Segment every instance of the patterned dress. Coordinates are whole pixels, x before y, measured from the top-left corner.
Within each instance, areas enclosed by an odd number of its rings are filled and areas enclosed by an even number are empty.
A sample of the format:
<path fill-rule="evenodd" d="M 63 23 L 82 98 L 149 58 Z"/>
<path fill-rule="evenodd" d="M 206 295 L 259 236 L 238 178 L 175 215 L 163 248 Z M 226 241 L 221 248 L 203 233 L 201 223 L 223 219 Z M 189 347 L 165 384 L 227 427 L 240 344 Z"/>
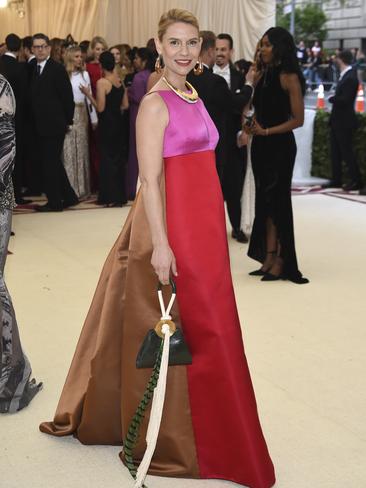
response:
<path fill-rule="evenodd" d="M 22 350 L 15 314 L 11 299 L 4 280 L 4 271 L 11 228 L 12 212 L 14 205 L 14 198 L 11 175 L 14 166 L 15 150 L 15 130 L 14 126 L 15 104 L 14 95 L 8 82 L 0 74 L 0 210 L 0 339 L 0 413 L 13 413 L 27 406 L 42 386 L 37 385 L 34 380 L 30 380 L 31 372 L 31 365 Z"/>
<path fill-rule="evenodd" d="M 89 75 L 87 71 L 72 72 L 70 81 L 72 86 L 75 105 L 74 120 L 72 128 L 66 133 L 64 142 L 62 159 L 70 183 L 78 197 L 79 198 L 87 198 L 90 194 L 90 167 L 89 144 L 89 115 L 92 124 L 97 124 L 98 120 L 96 112 L 94 108 L 88 101 L 86 97 L 80 90 L 80 85 L 86 86 L 90 89 L 91 85 Z"/>

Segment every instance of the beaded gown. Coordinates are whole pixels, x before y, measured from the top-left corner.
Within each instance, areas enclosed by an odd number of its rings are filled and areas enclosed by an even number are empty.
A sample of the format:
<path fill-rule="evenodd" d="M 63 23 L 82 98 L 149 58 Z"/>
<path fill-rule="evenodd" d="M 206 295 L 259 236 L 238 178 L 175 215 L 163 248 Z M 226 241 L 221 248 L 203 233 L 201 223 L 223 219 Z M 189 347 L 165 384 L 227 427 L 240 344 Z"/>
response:
<path fill-rule="evenodd" d="M 270 488 L 275 482 L 274 470 L 261 429 L 251 380 L 244 352 L 242 337 L 231 278 L 223 198 L 215 163 L 215 148 L 218 138 L 217 131 L 201 100 L 194 104 L 187 103 L 170 90 L 158 91 L 168 108 L 169 122 L 165 130 L 163 154 L 164 162 L 164 177 L 160 183 L 165 209 L 168 240 L 176 258 L 179 275 L 176 279 L 178 304 L 173 307 L 173 321 L 182 328 L 193 358 L 192 366 L 169 366 L 166 397 L 157 446 L 148 474 L 161 476 L 226 479 L 253 488 Z M 156 294 L 157 278 L 151 265 L 152 243 L 142 195 L 139 191 L 122 231 L 110 253 L 104 266 L 53 421 L 40 425 L 43 432 L 58 436 L 74 434 L 82 443 L 121 445 L 135 410 L 143 395 L 151 370 L 136 369 L 136 356 L 147 332 L 160 319 L 160 309 Z M 134 459 L 141 460 L 144 452 L 147 418 L 134 454 Z"/>

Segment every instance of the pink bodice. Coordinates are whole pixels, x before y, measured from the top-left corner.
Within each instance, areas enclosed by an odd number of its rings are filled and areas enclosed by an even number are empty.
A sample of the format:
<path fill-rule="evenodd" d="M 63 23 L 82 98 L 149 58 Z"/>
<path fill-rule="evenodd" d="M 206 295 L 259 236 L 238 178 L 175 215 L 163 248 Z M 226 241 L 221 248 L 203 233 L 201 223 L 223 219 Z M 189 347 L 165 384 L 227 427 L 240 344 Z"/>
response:
<path fill-rule="evenodd" d="M 178 97 L 172 90 L 161 90 L 157 91 L 164 101 L 169 111 L 169 122 L 165 130 L 164 139 L 163 158 L 210 150 L 214 150 L 218 141 L 218 132 L 201 99 L 193 104 L 187 102 Z"/>

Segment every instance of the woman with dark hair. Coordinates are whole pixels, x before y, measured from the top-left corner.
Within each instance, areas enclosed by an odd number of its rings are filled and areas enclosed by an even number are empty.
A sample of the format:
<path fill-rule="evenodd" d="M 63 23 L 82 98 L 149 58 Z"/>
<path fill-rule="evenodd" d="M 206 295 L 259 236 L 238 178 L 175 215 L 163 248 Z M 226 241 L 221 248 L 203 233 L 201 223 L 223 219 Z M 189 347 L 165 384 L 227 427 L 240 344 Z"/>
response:
<path fill-rule="evenodd" d="M 22 409 L 28 405 L 41 388 L 43 384 L 37 384 L 31 377 L 32 372 L 30 363 L 22 349 L 16 317 L 11 298 L 4 280 L 4 269 L 7 256 L 9 238 L 11 230 L 12 210 L 15 205 L 13 186 L 11 176 L 14 167 L 15 155 L 15 98 L 10 85 L 3 75 L 2 63 L 0 58 L 0 195 L 0 413 L 13 413 Z"/>
<path fill-rule="evenodd" d="M 243 76 L 245 78 L 248 72 L 252 65 L 252 63 L 243 58 L 238 60 L 234 63 L 234 66 Z"/>
<path fill-rule="evenodd" d="M 137 72 L 133 79 L 131 86 L 128 89 L 128 94 L 130 113 L 129 147 L 129 152 L 127 170 L 127 197 L 130 201 L 135 199 L 138 174 L 138 164 L 136 150 L 136 130 L 135 128 L 137 115 L 140 103 L 142 99 L 147 92 L 147 85 L 150 74 L 154 69 L 155 61 L 153 52 L 147 48 L 139 48 L 135 55 L 134 62 L 134 66 Z"/>
<path fill-rule="evenodd" d="M 55 61 L 61 63 L 63 63 L 62 51 L 62 47 L 64 42 L 64 40 L 56 37 L 51 39 L 50 44 L 51 48 L 51 52 L 50 57 Z"/>
<path fill-rule="evenodd" d="M 281 27 L 269 28 L 260 41 L 260 55 L 262 67 L 258 74 L 253 101 L 255 112 L 254 121 L 247 120 L 245 127 L 246 132 L 253 135 L 251 154 L 256 187 L 256 211 L 248 254 L 252 258 L 262 263 L 262 267 L 250 273 L 252 275 L 262 276 L 262 281 L 271 281 L 286 279 L 299 284 L 309 283 L 307 279 L 303 278 L 298 268 L 295 247 L 291 194 L 291 183 L 297 148 L 292 130 L 303 125 L 305 81 L 296 56 L 296 46 L 290 33 Z"/>
<path fill-rule="evenodd" d="M 126 203 L 125 190 L 124 168 L 126 159 L 126 142 L 124 136 L 122 110 L 128 108 L 128 101 L 125 92 L 125 88 L 122 82 L 115 72 L 115 58 L 111 52 L 107 51 L 101 53 L 99 60 L 102 70 L 102 77 L 97 81 L 96 88 L 96 100 L 88 88 L 80 86 L 80 90 L 86 95 L 97 109 L 99 116 L 99 144 L 100 158 L 98 203 L 107 206 L 121 206 Z"/>

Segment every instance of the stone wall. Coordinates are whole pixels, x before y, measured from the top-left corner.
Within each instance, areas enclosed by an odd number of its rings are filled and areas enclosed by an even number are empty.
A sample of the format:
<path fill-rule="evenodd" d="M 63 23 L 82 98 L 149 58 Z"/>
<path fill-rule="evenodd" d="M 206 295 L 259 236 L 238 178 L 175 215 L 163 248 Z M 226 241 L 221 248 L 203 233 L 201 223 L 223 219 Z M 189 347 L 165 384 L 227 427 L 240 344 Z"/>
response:
<path fill-rule="evenodd" d="M 327 40 L 323 43 L 325 48 L 332 49 L 339 47 L 348 48 L 359 48 L 366 52 L 366 0 L 346 0 L 343 3 L 338 0 L 312 0 L 316 3 L 320 4 L 329 19 L 327 24 L 328 32 Z M 308 3 L 309 0 L 296 0 L 296 6 L 301 6 L 301 4 Z M 288 4 L 291 0 L 277 0 L 278 2 Z"/>
<path fill-rule="evenodd" d="M 357 48 L 366 49 L 366 0 L 347 0 L 342 8 L 340 4 L 339 0 L 329 0 L 326 2 L 322 2 L 324 10 L 329 20 L 327 24 L 328 30 L 328 35 L 327 39 L 324 43 L 324 48 L 331 48 L 342 47 L 342 39 L 343 41 L 343 48 Z"/>

